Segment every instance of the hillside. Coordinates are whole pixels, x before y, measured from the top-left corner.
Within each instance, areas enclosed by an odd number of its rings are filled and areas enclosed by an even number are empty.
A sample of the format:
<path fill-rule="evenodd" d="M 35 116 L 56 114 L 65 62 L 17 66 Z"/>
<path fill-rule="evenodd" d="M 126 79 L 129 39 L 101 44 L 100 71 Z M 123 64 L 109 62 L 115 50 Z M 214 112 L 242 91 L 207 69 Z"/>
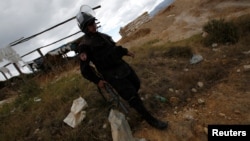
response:
<path fill-rule="evenodd" d="M 250 12 L 250 5 L 248 0 L 244 0 L 240 1 L 236 0 L 209 0 L 192 0 L 194 1 L 186 0 L 179 0 L 174 2 L 174 3 L 164 10 L 163 10 L 157 15 L 149 22 L 145 24 L 139 29 L 136 31 L 139 32 L 143 29 L 150 29 L 150 34 L 144 37 L 137 40 L 129 40 L 129 42 L 123 42 L 124 38 L 120 41 L 124 46 L 128 47 L 132 46 L 136 44 L 141 44 L 146 41 L 156 39 L 165 42 L 169 41 L 173 42 L 191 37 L 192 35 L 197 34 L 202 32 L 202 26 L 210 20 L 213 19 L 218 19 L 222 18 L 227 20 L 235 18 Z M 132 36 L 132 39 L 137 38 Z"/>
<path fill-rule="evenodd" d="M 188 46 L 192 48 L 193 54 L 199 54 L 203 56 L 204 60 L 201 64 L 193 65 L 188 64 L 188 59 L 184 61 L 181 59 L 161 59 L 154 50 L 147 63 L 157 68 L 151 70 L 152 74 L 157 80 L 147 80 L 143 81 L 144 90 L 149 85 L 155 87 L 152 93 L 157 93 L 169 98 L 169 103 L 155 111 L 159 111 L 158 116 L 170 123 L 168 131 L 158 131 L 149 127 L 146 123 L 141 126 L 141 130 L 135 132 L 135 136 L 143 137 L 152 141 L 164 141 L 169 140 L 173 141 L 184 140 L 207 140 L 207 125 L 212 124 L 250 124 L 250 90 L 248 86 L 250 79 L 249 70 L 245 70 L 243 67 L 249 65 L 249 55 L 244 57 L 243 51 L 249 51 L 249 34 L 246 40 L 246 45 L 243 49 L 241 44 L 229 46 L 225 45 L 220 45 L 214 48 L 204 48 L 199 42 L 195 41 L 197 37 L 189 38 L 198 34 L 201 38 L 202 28 L 210 19 L 219 19 L 232 20 L 246 14 L 250 14 L 250 2 L 246 0 L 242 1 L 234 0 L 207 1 L 197 0 L 180 0 L 175 2 L 156 16 L 137 31 L 131 39 L 127 39 L 129 42 L 123 42 L 124 38 L 120 42 L 131 49 L 135 46 L 145 45 L 145 42 L 152 43 L 151 46 L 156 48 L 165 44 L 172 42 L 172 46 Z M 140 30 L 150 29 L 150 33 L 140 35 Z M 138 39 L 132 40 L 138 35 L 142 37 Z M 163 68 L 155 64 L 165 64 Z M 205 77 L 211 77 L 207 81 Z M 188 86 L 187 83 L 193 83 Z M 199 86 L 201 84 L 205 86 Z"/>
<path fill-rule="evenodd" d="M 162 131 L 153 128 L 140 118 L 136 112 L 131 109 L 127 117 L 132 130 L 133 135 L 138 138 L 144 138 L 148 141 L 207 141 L 207 125 L 212 124 L 250 124 L 250 71 L 249 67 L 250 63 L 250 49 L 249 44 L 250 36 L 250 2 L 246 0 L 177 0 L 170 6 L 159 13 L 149 22 L 140 27 L 134 34 L 126 38 L 121 39 L 118 43 L 128 48 L 136 54 L 135 58 L 124 58 L 134 68 L 141 80 L 141 88 L 139 93 L 145 105 L 152 113 L 160 119 L 169 122 L 169 128 Z M 10 83 L 8 87 L 1 89 L 8 97 L 16 97 L 12 103 L 2 105 L 0 112 L 0 140 L 25 140 L 29 141 L 40 140 L 65 140 L 112 141 L 108 119 L 107 118 L 109 105 L 103 101 L 95 86 L 82 78 L 79 71 L 79 67 L 76 60 L 71 60 L 65 67 L 58 70 L 47 73 L 40 73 L 34 76 L 24 77 L 16 82 Z M 240 35 L 238 42 L 234 44 L 228 43 L 224 44 L 220 43 L 213 43 L 208 46 L 204 46 L 205 33 L 203 33 L 203 26 L 212 19 L 224 19 L 227 21 L 232 21 L 238 26 Z M 64 123 L 63 120 L 69 112 L 73 100 L 80 96 L 84 97 L 89 105 L 86 110 L 87 116 L 77 128 L 73 129 Z M 198 63 L 190 64 L 190 60 L 194 54 L 202 56 L 203 60 Z M 163 102 L 155 98 L 156 94 L 166 98 Z"/>

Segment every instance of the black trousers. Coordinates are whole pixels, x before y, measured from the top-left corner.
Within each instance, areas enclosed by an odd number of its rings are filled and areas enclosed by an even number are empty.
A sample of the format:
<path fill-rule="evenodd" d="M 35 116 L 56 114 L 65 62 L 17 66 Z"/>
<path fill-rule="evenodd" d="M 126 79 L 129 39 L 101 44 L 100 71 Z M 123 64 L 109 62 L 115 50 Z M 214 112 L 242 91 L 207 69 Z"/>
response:
<path fill-rule="evenodd" d="M 117 79 L 118 78 L 108 78 L 106 79 L 113 87 L 119 94 L 122 98 L 128 102 L 130 106 L 134 108 L 145 120 L 153 120 L 155 119 L 148 111 L 145 107 L 143 103 L 138 94 L 138 90 L 140 89 L 140 80 L 132 68 L 130 72 L 126 77 Z"/>

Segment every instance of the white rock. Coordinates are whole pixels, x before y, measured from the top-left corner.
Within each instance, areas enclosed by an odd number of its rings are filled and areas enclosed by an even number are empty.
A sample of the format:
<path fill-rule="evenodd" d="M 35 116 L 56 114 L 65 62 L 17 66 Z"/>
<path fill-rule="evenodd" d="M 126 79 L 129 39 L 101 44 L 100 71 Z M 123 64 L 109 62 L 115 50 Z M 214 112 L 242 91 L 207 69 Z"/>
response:
<path fill-rule="evenodd" d="M 243 66 L 245 70 L 250 70 L 250 65 L 245 65 Z"/>
<path fill-rule="evenodd" d="M 174 92 L 174 89 L 173 88 L 169 88 L 169 89 L 170 92 Z"/>
<path fill-rule="evenodd" d="M 213 43 L 212 46 L 213 47 L 217 47 L 219 45 L 217 43 Z"/>
<path fill-rule="evenodd" d="M 107 128 L 107 124 L 105 124 L 107 123 L 103 124 L 102 128 L 103 126 L 103 129 L 105 129 Z"/>
<path fill-rule="evenodd" d="M 203 82 L 198 82 L 197 85 L 201 88 L 204 86 Z"/>
<path fill-rule="evenodd" d="M 190 60 L 190 64 L 195 64 L 200 62 L 204 59 L 203 58 L 202 56 L 197 54 L 198 55 L 193 55 L 193 56 Z"/>
<path fill-rule="evenodd" d="M 192 92 L 196 92 L 198 91 L 194 88 L 192 88 L 191 90 Z"/>
<path fill-rule="evenodd" d="M 223 113 L 219 113 L 219 116 L 223 117 L 227 116 Z"/>
<path fill-rule="evenodd" d="M 208 133 L 208 128 L 206 127 L 204 127 L 204 131 L 207 135 Z"/>
<path fill-rule="evenodd" d="M 204 104 L 205 102 L 203 99 L 199 98 L 198 101 L 199 104 Z"/>

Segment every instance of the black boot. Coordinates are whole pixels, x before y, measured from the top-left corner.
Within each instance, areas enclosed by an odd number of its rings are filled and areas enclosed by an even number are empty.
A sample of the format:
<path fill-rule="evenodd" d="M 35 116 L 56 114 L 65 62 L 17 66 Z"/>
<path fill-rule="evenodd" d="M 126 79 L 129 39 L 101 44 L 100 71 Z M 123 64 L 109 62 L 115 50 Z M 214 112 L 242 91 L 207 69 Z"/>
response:
<path fill-rule="evenodd" d="M 156 119 L 154 118 L 150 119 L 146 119 L 147 123 L 156 128 L 162 130 L 166 129 L 168 126 L 168 122 L 164 122 Z"/>
<path fill-rule="evenodd" d="M 152 126 L 158 129 L 161 129 L 162 130 L 167 128 L 168 127 L 168 123 L 163 122 L 159 120 L 158 120 L 151 115 L 144 106 L 142 102 L 139 97 L 135 97 L 129 101 L 130 106 L 134 108 L 147 122 L 148 123 Z"/>

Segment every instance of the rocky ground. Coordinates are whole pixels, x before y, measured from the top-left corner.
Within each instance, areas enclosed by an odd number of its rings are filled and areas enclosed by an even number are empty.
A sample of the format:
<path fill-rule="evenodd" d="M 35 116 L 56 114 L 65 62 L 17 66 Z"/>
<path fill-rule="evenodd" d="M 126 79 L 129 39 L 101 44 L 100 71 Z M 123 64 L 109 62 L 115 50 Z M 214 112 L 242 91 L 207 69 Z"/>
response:
<path fill-rule="evenodd" d="M 240 60 L 232 67 L 228 71 L 228 76 L 217 82 L 210 88 L 205 91 L 200 92 L 195 89 L 193 89 L 195 96 L 189 99 L 186 105 L 180 106 L 172 106 L 171 108 L 167 107 L 160 112 L 159 117 L 164 120 L 169 121 L 169 126 L 168 130 L 160 131 L 152 128 L 145 123 L 145 124 L 140 125 L 140 130 L 136 131 L 134 135 L 137 137 L 144 138 L 150 141 L 177 141 L 181 140 L 194 141 L 207 140 L 207 134 L 208 130 L 207 125 L 212 124 L 250 124 L 250 92 L 248 86 L 250 78 L 249 70 L 243 69 L 250 63 L 248 59 Z M 219 19 L 222 18 L 227 20 L 236 18 L 242 15 L 250 13 L 250 2 L 246 0 L 241 1 L 235 0 L 214 0 L 210 1 L 198 0 L 177 0 L 169 7 L 160 13 L 149 22 L 140 28 L 150 28 L 151 30 L 149 35 L 139 39 L 125 43 L 124 46 L 131 47 L 149 40 L 157 39 L 161 41 L 156 44 L 162 44 L 169 41 L 173 42 L 190 37 L 195 34 L 202 33 L 202 25 L 203 25 L 210 20 L 215 18 Z M 201 86 L 197 85 L 198 89 L 208 82 L 200 82 Z M 207 55 L 206 62 L 216 58 L 210 58 Z M 171 89 L 167 93 L 173 93 L 176 91 Z"/>

